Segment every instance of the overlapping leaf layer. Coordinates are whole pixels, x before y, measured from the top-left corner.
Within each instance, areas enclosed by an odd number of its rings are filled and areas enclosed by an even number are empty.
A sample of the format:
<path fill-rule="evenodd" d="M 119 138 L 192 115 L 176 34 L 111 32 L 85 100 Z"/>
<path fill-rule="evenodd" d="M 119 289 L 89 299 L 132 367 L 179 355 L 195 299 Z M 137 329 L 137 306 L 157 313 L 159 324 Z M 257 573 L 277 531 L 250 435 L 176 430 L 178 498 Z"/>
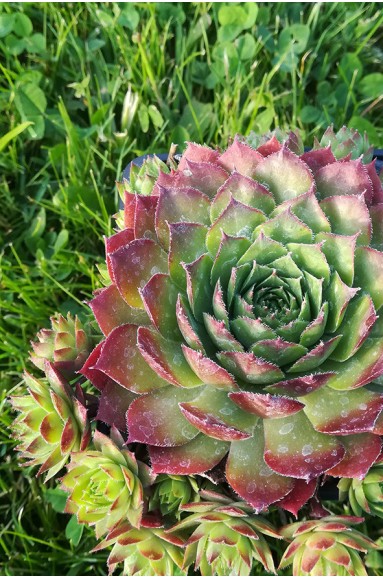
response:
<path fill-rule="evenodd" d="M 289 135 L 282 144 L 274 137 L 264 140 L 256 149 L 237 138 L 225 152 L 190 143 L 176 169 L 169 170 L 157 161 L 157 173 L 146 174 L 144 192 L 125 182 L 125 206 L 121 230 L 106 241 L 107 261 L 111 284 L 97 294 L 90 304 L 105 338 L 91 354 L 81 372 L 101 391 L 98 419 L 129 433 L 128 442 L 147 444 L 153 472 L 180 475 L 203 474 L 216 466 L 226 457 L 226 479 L 231 488 L 259 512 L 275 502 L 295 513 L 311 496 L 321 473 L 361 479 L 379 456 L 381 445 L 383 397 L 379 385 L 383 371 L 383 325 L 379 316 L 383 303 L 383 190 L 373 164 L 346 156 L 336 159 L 329 144 L 305 153 L 295 135 Z"/>

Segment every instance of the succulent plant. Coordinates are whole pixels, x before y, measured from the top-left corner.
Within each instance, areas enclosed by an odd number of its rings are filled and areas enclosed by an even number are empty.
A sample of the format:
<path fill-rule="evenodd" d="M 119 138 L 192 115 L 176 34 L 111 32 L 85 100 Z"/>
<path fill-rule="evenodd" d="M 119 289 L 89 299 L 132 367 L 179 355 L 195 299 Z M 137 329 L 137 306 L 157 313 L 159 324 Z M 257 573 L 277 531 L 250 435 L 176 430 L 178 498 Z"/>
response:
<path fill-rule="evenodd" d="M 245 138 L 238 137 L 243 143 L 247 144 L 256 149 L 264 155 L 267 155 L 280 150 L 280 145 L 283 144 L 296 154 L 301 155 L 304 151 L 304 147 L 302 139 L 298 131 L 284 131 L 278 127 L 270 132 L 263 134 L 259 134 L 252 132 Z"/>
<path fill-rule="evenodd" d="M 30 359 L 47 374 L 44 380 L 25 374 L 29 394 L 11 398 L 19 414 L 13 425 L 26 465 L 38 464 L 49 480 L 67 465 L 61 486 L 69 493 L 66 509 L 81 522 L 94 526 L 97 537 L 104 537 L 95 550 L 112 547 L 108 562 L 110 573 L 121 563 L 125 575 L 183 575 L 193 568 L 205 575 L 247 575 L 275 571 L 268 539 L 283 537 L 291 542 L 280 563 L 281 570 L 293 563 L 294 575 L 367 575 L 358 552 L 365 552 L 375 544 L 352 527 L 363 519 L 344 516 L 327 516 L 318 496 L 318 489 L 328 478 L 340 478 L 340 495 L 357 515 L 365 511 L 382 517 L 383 345 L 383 176 L 378 177 L 366 138 L 345 127 L 335 134 L 332 126 L 306 153 L 298 133 L 276 130 L 273 134 L 235 139 L 224 152 L 189 143 L 177 166 L 172 149 L 167 166 L 154 156 L 131 170 L 130 180 L 117 185 L 125 208 L 117 214 L 117 233 L 106 239 L 106 263 L 102 275 L 105 287 L 97 290 L 89 303 L 104 338 L 98 344 L 76 317 L 52 319 L 52 330 L 41 330 Z M 307 502 L 315 519 L 286 526 L 279 532 L 258 513 L 282 507 L 296 516 Z M 99 392 L 90 405 L 80 385 L 85 376 Z M 89 420 L 96 416 L 92 436 Z"/>
<path fill-rule="evenodd" d="M 268 572 L 275 573 L 273 558 L 269 547 L 265 539 L 264 535 L 280 539 L 280 535 L 269 522 L 259 516 L 253 514 L 251 509 L 246 504 L 235 502 L 221 495 L 208 492 L 209 501 L 204 501 L 183 505 L 181 510 L 190 514 L 170 530 L 175 531 L 186 530 L 192 528 L 193 532 L 186 543 L 184 565 L 187 569 L 193 563 L 197 572 L 198 568 L 203 576 L 215 575 L 228 576 L 249 576 L 256 561 Z"/>
<path fill-rule="evenodd" d="M 338 159 L 348 156 L 355 160 L 362 156 L 363 162 L 368 163 L 372 161 L 372 157 L 373 147 L 369 145 L 367 134 L 361 135 L 357 130 L 344 126 L 336 133 L 333 131 L 333 126 L 329 126 L 326 130 L 320 141 L 314 142 L 314 149 L 324 147 L 330 145 L 334 156 Z"/>
<path fill-rule="evenodd" d="M 348 498 L 351 508 L 355 515 L 360 516 L 364 513 L 366 513 L 383 518 L 383 460 L 380 461 L 374 465 L 363 479 L 342 478 L 338 485 L 341 501 Z"/>
<path fill-rule="evenodd" d="M 113 573 L 119 563 L 123 563 L 123 575 L 130 576 L 180 576 L 186 573 L 182 571 L 184 539 L 176 533 L 166 532 L 159 524 L 143 519 L 140 529 L 132 527 L 127 521 L 121 524 L 109 533 L 107 537 L 93 550 L 95 551 L 112 546 L 111 552 L 108 558 L 109 573 Z"/>
<path fill-rule="evenodd" d="M 77 316 L 73 318 L 69 313 L 66 319 L 62 314 L 55 317 L 51 317 L 51 329 L 43 329 L 36 335 L 38 342 L 31 342 L 33 350 L 30 356 L 30 358 L 34 365 L 43 371 L 45 359 L 50 361 L 57 371 L 59 371 L 65 378 L 70 380 L 74 378 L 76 373 L 83 365 L 93 347 L 93 339 Z"/>
<path fill-rule="evenodd" d="M 66 513 L 75 514 L 79 522 L 95 526 L 96 537 L 100 537 L 127 519 L 132 526 L 139 527 L 143 512 L 143 486 L 149 486 L 152 480 L 149 468 L 144 464 L 136 460 L 134 454 L 122 447 L 124 442 L 118 432 L 114 432 L 115 442 L 107 436 L 96 430 L 93 440 L 96 449 L 71 453 L 71 462 L 67 465 L 68 472 L 62 479 L 62 488 L 69 493 L 66 509 Z"/>
<path fill-rule="evenodd" d="M 90 425 L 87 419 L 84 396 L 80 387 L 76 387 L 76 395 L 69 385 L 51 363 L 46 361 L 44 366 L 47 379 L 38 379 L 26 372 L 23 377 L 28 388 L 28 394 L 10 397 L 13 408 L 20 413 L 13 423 L 13 429 L 14 435 L 20 442 L 16 449 L 21 452 L 21 458 L 27 460 L 23 465 L 28 466 L 40 465 L 37 476 L 46 472 L 46 481 L 58 473 L 68 461 L 71 452 L 83 450 L 88 446 L 91 434 Z"/>
<path fill-rule="evenodd" d="M 116 399 L 129 391 L 131 396 L 117 408 L 122 423 L 127 418 L 129 441 L 148 445 L 153 472 L 175 475 L 199 475 L 215 467 L 227 455 L 226 478 L 231 488 L 259 512 L 274 503 L 296 512 L 315 491 L 316 479 L 324 473 L 345 477 L 364 476 L 379 454 L 381 425 L 375 425 L 383 406 L 383 395 L 369 385 L 383 373 L 383 328 L 377 315 L 383 303 L 383 253 L 376 249 L 382 230 L 382 221 L 372 230 L 370 217 L 379 214 L 383 192 L 379 179 L 371 180 L 367 166 L 359 160 L 337 160 L 328 146 L 296 156 L 287 144 L 296 148 L 296 141 L 291 137 L 283 144 L 273 138 L 255 150 L 238 139 L 224 152 L 189 143 L 177 170 L 160 173 L 149 195 L 126 193 L 125 228 L 106 241 L 107 261 L 112 284 L 97 294 L 90 304 L 105 337 L 82 372 L 89 378 L 113 380 L 113 394 L 102 391 L 101 403 L 104 422 L 116 421 Z"/>
<path fill-rule="evenodd" d="M 155 155 L 147 158 L 141 166 L 134 164 L 131 165 L 129 179 L 117 184 L 118 191 L 121 199 L 129 210 L 125 210 L 119 211 L 116 217 L 116 221 L 119 229 L 132 228 L 134 231 L 134 219 L 135 213 L 150 212 L 152 204 L 150 200 L 142 197 L 150 197 L 154 185 L 160 173 L 169 173 L 168 165 L 163 162 Z M 142 236 L 145 236 L 145 231 L 141 231 Z M 138 202 L 136 194 L 140 196 Z"/>
<path fill-rule="evenodd" d="M 360 557 L 360 552 L 365 553 L 376 547 L 375 542 L 351 527 L 363 521 L 363 518 L 356 518 L 349 516 L 330 516 L 317 520 L 312 520 L 294 523 L 284 527 L 280 531 L 284 538 L 292 541 L 283 555 L 279 568 L 279 570 L 293 564 L 293 576 L 368 576 L 367 571 Z"/>
<path fill-rule="evenodd" d="M 179 507 L 190 502 L 197 501 L 199 497 L 198 493 L 199 489 L 198 483 L 194 476 L 181 476 L 161 474 L 156 478 L 153 488 L 153 494 L 150 499 L 149 510 L 159 509 L 162 515 L 166 516 L 173 513 L 178 519 L 182 512 Z"/>

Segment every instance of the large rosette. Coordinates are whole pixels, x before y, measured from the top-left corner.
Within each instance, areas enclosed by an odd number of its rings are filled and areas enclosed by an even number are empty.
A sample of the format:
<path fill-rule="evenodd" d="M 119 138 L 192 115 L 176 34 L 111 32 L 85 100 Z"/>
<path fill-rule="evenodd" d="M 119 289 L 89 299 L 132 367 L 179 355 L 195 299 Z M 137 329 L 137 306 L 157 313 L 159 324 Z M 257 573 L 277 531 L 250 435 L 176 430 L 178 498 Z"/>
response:
<path fill-rule="evenodd" d="M 207 147 L 189 144 L 176 171 L 157 170 L 158 176 L 141 196 L 126 189 L 124 228 L 106 242 L 108 268 L 112 283 L 96 295 L 90 305 L 106 338 L 91 355 L 82 371 L 102 391 L 98 418 L 129 432 L 128 442 L 147 444 L 154 472 L 181 475 L 201 474 L 215 467 L 227 454 L 226 479 L 230 486 L 258 511 L 275 502 L 293 512 L 313 494 L 318 477 L 324 473 L 346 477 L 363 477 L 379 455 L 381 444 L 383 398 L 378 380 L 383 373 L 383 325 L 378 315 L 383 303 L 382 211 L 383 190 L 373 164 L 345 157 L 337 161 L 329 145 L 304 153 L 293 134 L 282 145 L 274 136 L 255 149 L 237 139 L 223 154 Z"/>

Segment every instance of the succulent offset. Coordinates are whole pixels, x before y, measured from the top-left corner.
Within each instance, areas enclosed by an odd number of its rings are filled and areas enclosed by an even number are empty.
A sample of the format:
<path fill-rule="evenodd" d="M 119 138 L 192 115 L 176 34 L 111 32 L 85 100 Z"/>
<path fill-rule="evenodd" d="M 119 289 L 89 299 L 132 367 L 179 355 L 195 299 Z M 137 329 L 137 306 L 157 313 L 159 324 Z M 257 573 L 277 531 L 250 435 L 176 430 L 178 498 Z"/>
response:
<path fill-rule="evenodd" d="M 198 483 L 194 477 L 190 476 L 181 476 L 161 474 L 157 477 L 153 486 L 153 494 L 150 498 L 149 506 L 152 511 L 159 510 L 163 516 L 172 514 L 179 518 L 182 512 L 179 508 L 187 503 L 199 500 L 199 488 Z"/>
<path fill-rule="evenodd" d="M 117 232 L 106 240 L 106 266 L 101 271 L 104 288 L 97 290 L 89 305 L 103 335 L 101 343 L 77 318 L 52 318 L 52 330 L 41 330 L 32 346 L 31 362 L 46 375 L 41 379 L 26 373 L 27 394 L 11 398 L 18 412 L 13 431 L 27 465 L 39 465 L 47 479 L 61 476 L 61 486 L 68 494 L 66 511 L 94 528 L 101 541 L 96 550 L 112 547 L 107 566 L 112 573 L 121 563 L 124 575 L 182 575 L 196 571 L 204 575 L 255 575 L 274 571 L 281 538 L 291 542 L 280 563 L 281 570 L 292 564 L 294 575 L 366 575 L 360 554 L 375 546 L 373 542 L 351 527 L 363 519 L 328 515 L 320 503 L 322 485 L 329 480 L 337 484 L 347 513 L 382 516 L 383 344 L 383 175 L 378 176 L 368 141 L 355 130 L 330 128 L 306 151 L 298 134 L 277 130 L 270 134 L 235 138 L 225 152 L 189 142 L 177 165 L 173 149 L 166 164 L 154 156 L 131 169 L 130 180 L 117 184 L 124 206 L 116 216 Z M 278 530 L 279 507 L 300 519 Z M 87 394 L 93 385 L 98 395 Z"/>
<path fill-rule="evenodd" d="M 111 574 L 120 562 L 123 566 L 123 575 L 130 576 L 161 576 L 186 575 L 182 570 L 184 539 L 178 533 L 167 532 L 157 523 L 152 524 L 150 519 L 143 519 L 140 529 L 134 528 L 126 522 L 122 523 L 109 533 L 105 539 L 94 550 L 99 550 L 112 545 L 111 553 L 108 558 L 108 567 Z"/>
<path fill-rule="evenodd" d="M 317 521 L 298 522 L 281 529 L 281 534 L 291 541 L 282 558 L 280 565 L 280 570 L 293 563 L 293 576 L 364 576 L 368 575 L 360 556 L 360 552 L 365 553 L 372 549 L 376 548 L 376 544 L 359 531 L 355 530 L 352 526 L 363 521 L 363 518 L 356 518 L 349 516 L 329 516 Z"/>
<path fill-rule="evenodd" d="M 49 360 L 58 371 L 66 378 L 70 380 L 74 378 L 77 371 L 82 367 L 94 345 L 92 337 L 88 334 L 80 320 L 77 316 L 73 318 L 69 313 L 66 319 L 61 315 L 51 318 L 51 329 L 42 329 L 37 335 L 37 342 L 31 342 L 33 350 L 30 357 L 35 366 L 44 371 L 44 361 Z"/>
<path fill-rule="evenodd" d="M 334 157 L 330 144 L 305 153 L 296 135 L 289 135 L 283 144 L 274 135 L 254 149 L 237 138 L 223 153 L 204 146 L 189 144 L 176 171 L 149 160 L 148 179 L 142 167 L 132 185 L 125 188 L 124 228 L 106 241 L 107 262 L 112 283 L 94 297 L 91 306 L 105 337 L 82 371 L 101 391 L 100 411 L 106 423 L 123 423 L 126 415 L 129 443 L 147 444 L 154 472 L 181 475 L 204 474 L 227 456 L 226 479 L 234 491 L 259 511 L 276 502 L 297 509 L 315 492 L 315 480 L 323 474 L 357 478 L 366 473 L 380 452 L 382 426 L 376 421 L 383 408 L 383 394 L 369 385 L 383 374 L 383 325 L 378 315 L 383 303 L 383 254 L 379 250 L 382 233 L 381 213 L 383 190 L 372 163 Z M 119 411 L 108 409 L 120 398 Z M 137 181 L 143 183 L 142 194 L 138 194 Z"/>
<path fill-rule="evenodd" d="M 193 531 L 186 543 L 184 559 L 184 567 L 188 567 L 194 562 L 195 570 L 200 570 L 202 575 L 249 576 L 253 567 L 258 562 L 267 572 L 275 573 L 275 569 L 272 554 L 264 536 L 269 536 L 280 539 L 280 535 L 271 524 L 259 516 L 253 515 L 250 508 L 245 504 L 233 502 L 226 497 L 209 492 L 206 497 L 209 501 L 188 504 L 183 506 L 182 510 L 193 514 L 188 516 L 171 529 L 179 531 L 192 528 Z"/>
<path fill-rule="evenodd" d="M 149 487 L 151 480 L 149 468 L 136 460 L 134 454 L 123 448 L 123 440 L 117 440 L 116 444 L 108 437 L 96 431 L 93 440 L 96 449 L 79 452 L 72 452 L 71 461 L 67 468 L 68 472 L 62 479 L 61 484 L 63 489 L 69 493 L 65 512 L 76 515 L 79 522 L 95 526 L 96 537 L 100 537 L 117 526 L 121 522 L 128 520 L 135 528 L 140 526 L 143 510 L 143 484 Z"/>
<path fill-rule="evenodd" d="M 351 478 L 342 478 L 338 485 L 340 492 L 340 499 L 349 500 L 350 506 L 354 514 L 358 516 L 365 515 L 366 513 L 383 518 L 383 461 L 382 459 L 372 467 L 363 479 Z"/>
<path fill-rule="evenodd" d="M 24 380 L 28 389 L 25 395 L 13 396 L 11 400 L 13 407 L 20 412 L 13 424 L 14 435 L 20 442 L 16 449 L 21 452 L 21 457 L 26 460 L 24 466 L 40 465 L 38 475 L 46 472 L 46 481 L 58 473 L 69 460 L 71 452 L 83 450 L 88 446 L 91 436 L 90 424 L 88 420 L 84 397 L 81 390 L 77 389 L 77 395 L 49 361 L 45 361 L 45 379 L 38 379 L 25 371 Z"/>

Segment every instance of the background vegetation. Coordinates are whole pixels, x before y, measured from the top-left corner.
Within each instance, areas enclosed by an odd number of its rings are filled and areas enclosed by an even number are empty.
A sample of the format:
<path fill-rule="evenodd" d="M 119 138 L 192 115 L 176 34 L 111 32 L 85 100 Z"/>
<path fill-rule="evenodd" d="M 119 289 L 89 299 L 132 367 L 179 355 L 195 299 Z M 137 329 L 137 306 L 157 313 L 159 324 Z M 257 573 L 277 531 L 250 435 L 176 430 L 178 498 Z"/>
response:
<path fill-rule="evenodd" d="M 383 17 L 379 3 L 204 3 L 1 3 L 0 8 L 0 392 L 0 573 L 4 575 L 84 575 L 105 573 L 105 553 L 91 554 L 93 535 L 76 526 L 67 526 L 68 518 L 60 513 L 64 499 L 54 487 L 35 480 L 33 472 L 19 468 L 7 428 L 13 418 L 5 397 L 12 391 L 22 388 L 20 374 L 28 360 L 29 341 L 40 327 L 49 325 L 49 316 L 56 311 L 78 313 L 86 309 L 85 301 L 99 284 L 97 265 L 103 261 L 103 235 L 111 234 L 117 199 L 114 183 L 129 160 L 148 151 L 165 152 L 173 141 L 182 146 L 187 139 L 223 146 L 234 133 L 263 132 L 276 127 L 299 127 L 310 145 L 313 133 L 333 122 L 338 129 L 345 123 L 367 131 L 375 147 L 383 144 Z M 371 573 L 381 575 L 383 563 L 379 553 L 370 560 Z"/>

